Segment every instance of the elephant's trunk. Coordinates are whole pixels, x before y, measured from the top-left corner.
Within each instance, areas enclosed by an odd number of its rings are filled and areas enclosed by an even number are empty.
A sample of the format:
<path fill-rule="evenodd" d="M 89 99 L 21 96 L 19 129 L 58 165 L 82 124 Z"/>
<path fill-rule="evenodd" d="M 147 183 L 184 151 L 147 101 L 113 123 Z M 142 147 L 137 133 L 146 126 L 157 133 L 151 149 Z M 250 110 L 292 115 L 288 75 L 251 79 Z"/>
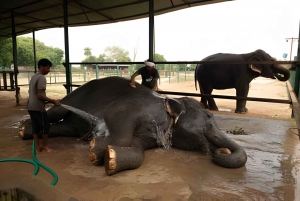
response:
<path fill-rule="evenodd" d="M 247 160 L 247 155 L 242 147 L 232 140 L 227 137 L 222 131 L 215 129 L 214 130 L 214 134 L 210 133 L 208 133 L 205 135 L 208 140 L 215 146 L 219 148 L 226 148 L 230 150 L 230 152 L 229 153 L 225 153 L 218 151 L 221 149 L 216 149 L 214 154 L 213 155 L 213 161 L 219 165 L 223 167 L 230 168 L 239 168 L 245 165 L 245 164 Z"/>
<path fill-rule="evenodd" d="M 275 65 L 273 68 L 273 72 L 275 77 L 280 81 L 287 81 L 290 77 L 290 71 L 286 68 L 280 65 Z"/>

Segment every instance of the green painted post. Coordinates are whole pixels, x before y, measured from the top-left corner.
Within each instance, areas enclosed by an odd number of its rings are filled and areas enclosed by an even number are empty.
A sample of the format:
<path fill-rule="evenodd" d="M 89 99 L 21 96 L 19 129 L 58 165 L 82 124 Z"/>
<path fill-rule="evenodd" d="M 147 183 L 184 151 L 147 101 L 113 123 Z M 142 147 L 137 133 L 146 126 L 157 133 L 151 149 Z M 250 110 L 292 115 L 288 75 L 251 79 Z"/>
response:
<path fill-rule="evenodd" d="M 185 82 L 186 80 L 186 74 L 187 64 L 185 64 Z"/>
<path fill-rule="evenodd" d="M 98 63 L 96 66 L 96 79 L 100 78 L 99 77 L 99 74 Z"/>
<path fill-rule="evenodd" d="M 70 79 L 70 91 L 72 92 L 73 91 L 72 86 L 72 79 L 73 81 L 72 76 L 72 66 L 73 65 L 69 64 L 70 68 L 70 74 L 69 72 L 70 77 L 69 75 Z"/>
<path fill-rule="evenodd" d="M 177 65 L 177 83 L 179 83 L 179 65 Z"/>
<path fill-rule="evenodd" d="M 169 64 L 169 83 L 170 85 L 171 72 L 171 64 Z"/>
<path fill-rule="evenodd" d="M 84 82 L 86 82 L 86 71 L 87 67 L 84 67 Z"/>

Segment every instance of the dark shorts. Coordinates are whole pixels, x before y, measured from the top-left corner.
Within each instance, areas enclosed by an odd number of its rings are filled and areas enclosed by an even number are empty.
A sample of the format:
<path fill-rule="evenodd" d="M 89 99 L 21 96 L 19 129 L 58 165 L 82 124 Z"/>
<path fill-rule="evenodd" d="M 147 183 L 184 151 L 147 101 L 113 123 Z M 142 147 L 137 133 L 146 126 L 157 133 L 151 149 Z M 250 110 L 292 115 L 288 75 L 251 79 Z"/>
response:
<path fill-rule="evenodd" d="M 32 134 L 47 134 L 49 133 L 50 125 L 47 113 L 48 112 L 34 111 L 29 110 L 28 112 L 30 116 L 32 124 Z"/>

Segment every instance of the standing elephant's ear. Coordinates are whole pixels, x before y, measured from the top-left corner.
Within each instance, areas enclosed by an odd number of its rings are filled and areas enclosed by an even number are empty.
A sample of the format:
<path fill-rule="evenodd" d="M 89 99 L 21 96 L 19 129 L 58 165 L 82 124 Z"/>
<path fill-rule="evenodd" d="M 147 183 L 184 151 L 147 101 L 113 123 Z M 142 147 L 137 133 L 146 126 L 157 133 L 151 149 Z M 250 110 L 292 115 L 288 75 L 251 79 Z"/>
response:
<path fill-rule="evenodd" d="M 185 112 L 184 107 L 180 102 L 174 99 L 166 98 L 164 100 L 166 110 L 169 114 L 169 115 L 173 117 L 174 119 L 175 125 L 176 123 L 179 118 L 179 116 Z"/>
<path fill-rule="evenodd" d="M 249 67 L 252 71 L 257 72 L 260 74 L 261 74 L 262 70 L 262 69 L 259 64 L 249 64 Z M 256 55 L 255 55 L 248 60 L 250 61 L 261 61 L 261 59 Z"/>

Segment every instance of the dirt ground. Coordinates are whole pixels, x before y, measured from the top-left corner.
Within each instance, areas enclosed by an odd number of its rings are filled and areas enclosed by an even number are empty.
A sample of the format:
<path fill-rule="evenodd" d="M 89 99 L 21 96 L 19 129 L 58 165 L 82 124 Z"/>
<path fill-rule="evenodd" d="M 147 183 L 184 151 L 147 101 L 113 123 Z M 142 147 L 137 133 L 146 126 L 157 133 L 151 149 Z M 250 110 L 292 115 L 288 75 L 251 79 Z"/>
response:
<path fill-rule="evenodd" d="M 154 201 L 169 200 L 193 200 L 197 201 L 224 200 L 300 200 L 300 165 L 300 150 L 299 139 L 293 118 L 291 118 L 292 110 L 288 104 L 271 103 L 250 101 L 247 102 L 248 114 L 235 114 L 235 100 L 215 99 L 220 111 L 212 112 L 220 129 L 244 148 L 248 156 L 248 160 L 244 168 L 228 169 L 220 167 L 211 162 L 210 157 L 196 153 L 172 149 L 168 151 L 161 148 L 146 151 L 144 164 L 139 169 L 122 172 L 112 176 L 105 176 L 104 167 L 94 166 L 88 161 L 88 144 L 72 138 L 51 138 L 48 143 L 54 148 L 55 152 L 37 154 L 38 159 L 54 171 L 58 176 L 58 183 L 53 187 L 49 187 L 54 178 L 46 171 L 41 168 L 36 176 L 31 175 L 34 169 L 31 164 L 16 162 L 6 162 L 0 163 L 0 190 L 16 187 L 21 188 L 42 200 L 119 200 L 123 201 L 136 200 Z M 21 87 L 20 106 L 15 106 L 15 92 L 0 91 L 0 159 L 13 158 L 19 158 L 32 159 L 31 152 L 31 141 L 22 141 L 18 136 L 18 122 L 29 117 L 25 107 L 27 99 L 28 87 Z M 251 83 L 249 97 L 271 98 L 288 100 L 286 84 L 275 80 L 258 78 Z M 160 90 L 199 93 L 195 89 L 193 81 L 170 84 L 161 79 Z M 47 85 L 47 96 L 54 98 L 61 98 L 65 96 L 65 89 L 60 85 Z M 214 91 L 213 94 L 235 96 L 235 89 Z M 228 132 L 236 127 L 243 128 L 247 135 L 234 135 Z"/>

